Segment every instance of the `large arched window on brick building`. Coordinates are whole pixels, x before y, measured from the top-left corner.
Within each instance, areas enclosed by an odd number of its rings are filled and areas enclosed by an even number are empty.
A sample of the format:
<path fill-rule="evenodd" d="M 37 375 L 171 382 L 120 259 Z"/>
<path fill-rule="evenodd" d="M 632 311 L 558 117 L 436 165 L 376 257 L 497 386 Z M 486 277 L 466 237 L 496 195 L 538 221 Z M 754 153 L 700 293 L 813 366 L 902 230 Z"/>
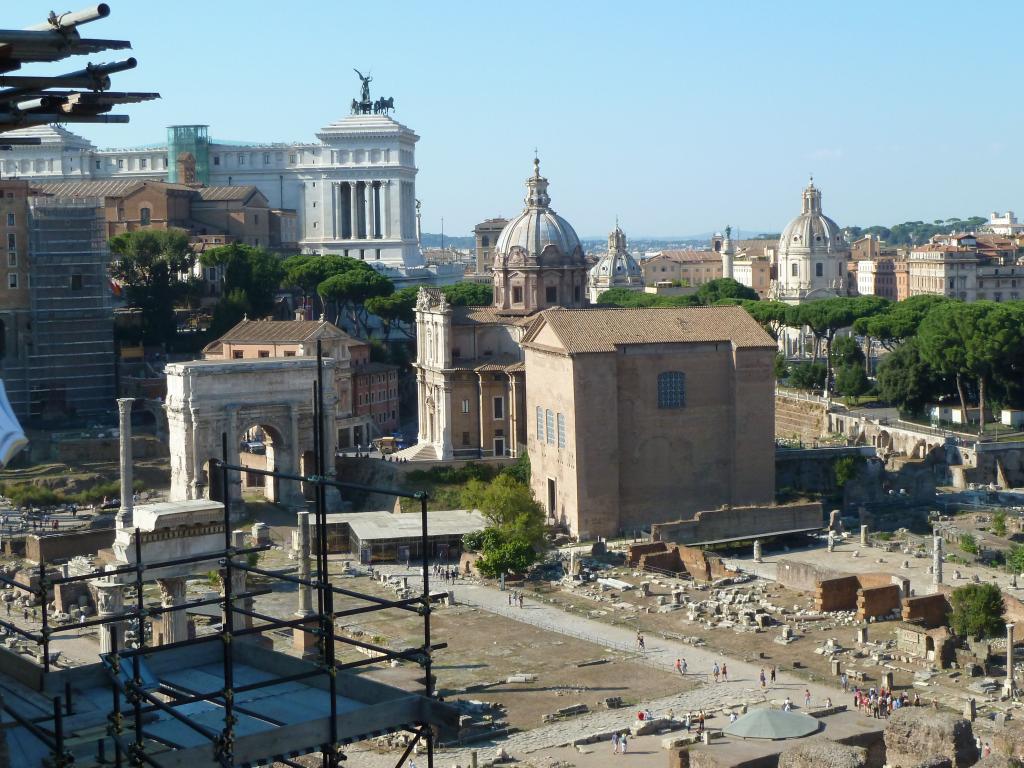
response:
<path fill-rule="evenodd" d="M 668 371 L 658 374 L 658 407 L 662 409 L 681 408 L 685 406 L 685 373 L 678 371 Z"/>

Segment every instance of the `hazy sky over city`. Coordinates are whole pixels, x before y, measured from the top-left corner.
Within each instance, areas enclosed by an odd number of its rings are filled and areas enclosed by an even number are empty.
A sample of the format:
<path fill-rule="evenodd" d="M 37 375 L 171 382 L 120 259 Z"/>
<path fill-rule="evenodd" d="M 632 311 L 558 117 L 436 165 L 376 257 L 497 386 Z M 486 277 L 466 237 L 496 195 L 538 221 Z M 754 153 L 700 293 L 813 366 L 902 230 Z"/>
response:
<path fill-rule="evenodd" d="M 132 118 L 127 126 L 72 126 L 102 147 L 160 142 L 169 123 L 207 123 L 213 138 L 260 141 L 312 141 L 318 128 L 347 114 L 360 85 L 352 68 L 373 72 L 372 95 L 395 97 L 395 118 L 418 132 L 418 196 L 423 202 L 424 229 L 467 234 L 479 219 L 519 212 L 535 145 L 551 187 L 552 204 L 583 236 L 604 235 L 618 218 L 629 236 L 683 235 L 725 227 L 779 231 L 799 210 L 801 189 L 812 171 L 827 214 L 844 226 L 975 215 L 1024 206 L 1020 191 L 1023 102 L 1019 97 L 1021 55 L 1013 34 L 1024 22 L 1024 3 L 1016 2 L 625 2 L 358 2 L 235 0 L 159 2 L 111 0 L 112 17 L 83 27 L 84 36 L 131 39 L 139 69 L 114 76 L 114 90 L 159 90 L 163 100 L 123 108 Z M 5 26 L 19 28 L 45 19 L 50 3 L 23 0 L 5 6 Z M 62 72 L 80 68 L 86 59 L 78 56 L 57 66 Z M 113 61 L 119 51 L 91 56 L 92 61 Z M 89 1 L 62 0 L 75 10 Z"/>

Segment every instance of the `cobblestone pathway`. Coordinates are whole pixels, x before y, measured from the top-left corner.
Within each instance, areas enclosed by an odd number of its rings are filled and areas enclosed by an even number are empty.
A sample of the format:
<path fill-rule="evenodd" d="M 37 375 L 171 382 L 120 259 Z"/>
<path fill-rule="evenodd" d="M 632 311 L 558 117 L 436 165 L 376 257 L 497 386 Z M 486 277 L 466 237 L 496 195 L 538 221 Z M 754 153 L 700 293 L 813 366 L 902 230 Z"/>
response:
<path fill-rule="evenodd" d="M 727 663 L 730 681 L 720 683 L 706 682 L 696 689 L 644 703 L 658 715 L 672 709 L 677 715 L 690 710 L 713 710 L 745 703 L 760 703 L 770 698 L 780 702 L 789 695 L 797 709 L 803 706 L 804 690 L 810 690 L 813 705 L 822 707 L 829 696 L 836 703 L 848 703 L 840 689 L 779 673 L 776 685 L 764 692 L 759 685 L 760 665 L 722 656 L 709 646 L 696 647 L 664 638 L 646 637 L 645 653 L 637 652 L 635 630 L 606 624 L 527 599 L 522 609 L 509 606 L 507 593 L 477 583 L 459 583 L 449 587 L 458 602 L 547 630 L 589 641 L 604 647 L 633 653 L 632 661 L 663 668 L 668 674 L 676 674 L 673 667 L 676 658 L 686 658 L 689 673 L 707 681 L 715 661 Z M 628 728 L 634 720 L 634 709 L 596 711 L 564 721 L 513 734 L 505 739 L 481 742 L 470 748 L 439 751 L 435 763 L 442 766 L 468 765 L 471 751 L 476 750 L 483 755 L 502 745 L 513 756 L 550 748 L 597 733 Z M 373 768 L 393 765 L 396 758 L 367 751 L 350 750 L 351 764 Z M 409 577 L 410 586 L 419 584 L 420 578 L 414 571 L 397 566 L 378 569 Z"/>

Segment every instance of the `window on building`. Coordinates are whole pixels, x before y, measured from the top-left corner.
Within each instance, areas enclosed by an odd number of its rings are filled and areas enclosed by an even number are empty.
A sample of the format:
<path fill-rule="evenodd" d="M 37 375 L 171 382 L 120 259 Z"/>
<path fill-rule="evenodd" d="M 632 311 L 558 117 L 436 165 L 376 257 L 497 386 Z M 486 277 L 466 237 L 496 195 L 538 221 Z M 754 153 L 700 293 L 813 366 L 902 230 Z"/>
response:
<path fill-rule="evenodd" d="M 523 299 L 523 291 L 522 287 L 517 286 L 512 288 L 512 302 L 518 304 L 522 303 Z"/>
<path fill-rule="evenodd" d="M 815 263 L 815 277 L 823 277 L 823 263 Z"/>
<path fill-rule="evenodd" d="M 292 153 L 290 154 L 289 155 L 289 164 L 295 165 L 297 157 L 296 154 Z"/>
<path fill-rule="evenodd" d="M 70 277 L 70 286 L 71 290 L 76 291 L 82 290 L 83 286 L 83 279 L 81 274 L 72 274 Z"/>
<path fill-rule="evenodd" d="M 124 168 L 124 159 L 122 158 L 118 158 L 116 162 L 117 162 L 117 166 L 120 170 Z"/>
<path fill-rule="evenodd" d="M 558 291 L 557 286 L 547 286 L 545 290 L 545 298 L 547 303 L 552 304 L 556 304 L 558 300 Z"/>
<path fill-rule="evenodd" d="M 8 275 L 8 289 L 18 289 L 18 274 L 15 272 L 9 272 Z"/>
<path fill-rule="evenodd" d="M 141 169 L 147 169 L 148 167 L 148 159 L 146 158 L 140 158 L 139 163 L 140 170 Z"/>
<path fill-rule="evenodd" d="M 536 406 L 536 434 L 538 441 L 543 441 L 544 435 L 544 417 L 543 410 L 540 406 Z"/>
<path fill-rule="evenodd" d="M 254 222 L 253 220 L 254 225 L 258 225 L 259 223 L 259 215 L 254 213 L 253 218 L 254 216 Z"/>
<path fill-rule="evenodd" d="M 469 399 L 463 399 L 461 405 L 461 411 L 464 415 L 469 413 Z"/>
<path fill-rule="evenodd" d="M 683 408 L 685 404 L 685 376 L 683 372 L 675 371 L 659 373 L 657 382 L 658 392 L 658 408 L 663 409 Z"/>
<path fill-rule="evenodd" d="M 7 238 L 8 250 L 15 250 L 17 247 L 17 242 L 16 233 L 10 232 L 12 233 L 8 233 Z"/>
<path fill-rule="evenodd" d="M 791 277 L 799 277 L 799 268 L 797 263 L 793 263 L 791 266 Z"/>
<path fill-rule="evenodd" d="M 263 161 L 264 165 L 269 165 L 271 161 L 271 154 L 268 152 L 264 153 L 263 154 Z"/>
<path fill-rule="evenodd" d="M 11 212 L 7 214 L 7 226 L 11 227 L 16 225 L 16 213 Z"/>
<path fill-rule="evenodd" d="M 501 396 L 497 396 L 493 398 L 493 418 L 496 419 L 504 419 L 504 398 Z"/>
<path fill-rule="evenodd" d="M 284 357 L 293 357 L 297 356 L 295 351 L 290 351 L 290 350 L 284 352 Z"/>
<path fill-rule="evenodd" d="M 95 163 L 95 168 L 98 170 L 102 169 L 101 168 L 101 162 L 100 160 L 96 160 Z"/>
<path fill-rule="evenodd" d="M 232 353 L 232 358 L 235 359 L 242 359 L 244 354 L 242 350 L 233 350 Z"/>
<path fill-rule="evenodd" d="M 8 267 L 17 267 L 18 260 L 16 251 L 12 251 L 8 253 Z"/>
<path fill-rule="evenodd" d="M 258 357 L 261 358 L 269 358 L 270 354 L 268 350 L 258 350 Z"/>
<path fill-rule="evenodd" d="M 545 440 L 547 444 L 552 445 L 555 443 L 555 425 L 554 414 L 549 408 L 545 412 Z"/>
<path fill-rule="evenodd" d="M 240 153 L 239 152 L 238 159 L 238 165 L 241 166 L 245 165 L 245 162 L 246 158 L 244 154 Z"/>
<path fill-rule="evenodd" d="M 140 223 L 143 225 L 149 225 L 151 222 L 151 209 L 147 207 L 141 207 L 140 210 Z"/>
<path fill-rule="evenodd" d="M 218 155 L 214 155 L 213 158 L 213 165 L 215 166 L 219 166 L 220 164 L 220 156 Z"/>
<path fill-rule="evenodd" d="M 581 299 L 581 289 L 579 285 L 575 285 L 574 288 L 574 302 L 579 303 Z"/>
<path fill-rule="evenodd" d="M 566 427 L 564 414 L 558 412 L 557 417 L 557 445 L 560 450 L 566 447 Z"/>

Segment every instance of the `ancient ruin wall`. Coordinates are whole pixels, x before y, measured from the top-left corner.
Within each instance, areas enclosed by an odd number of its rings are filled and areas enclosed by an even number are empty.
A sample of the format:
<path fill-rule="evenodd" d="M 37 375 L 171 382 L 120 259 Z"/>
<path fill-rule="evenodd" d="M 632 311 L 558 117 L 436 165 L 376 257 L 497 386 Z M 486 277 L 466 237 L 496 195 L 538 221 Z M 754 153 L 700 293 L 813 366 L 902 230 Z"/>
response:
<path fill-rule="evenodd" d="M 950 609 L 950 605 L 945 595 L 941 594 L 932 594 L 905 598 L 903 605 L 902 616 L 903 621 L 917 624 L 928 629 L 944 626 Z"/>
<path fill-rule="evenodd" d="M 801 393 L 788 393 L 779 389 L 775 397 L 775 434 L 777 439 L 788 440 L 799 440 L 812 445 L 819 439 L 828 434 L 828 423 L 827 408 L 823 400 Z"/>

